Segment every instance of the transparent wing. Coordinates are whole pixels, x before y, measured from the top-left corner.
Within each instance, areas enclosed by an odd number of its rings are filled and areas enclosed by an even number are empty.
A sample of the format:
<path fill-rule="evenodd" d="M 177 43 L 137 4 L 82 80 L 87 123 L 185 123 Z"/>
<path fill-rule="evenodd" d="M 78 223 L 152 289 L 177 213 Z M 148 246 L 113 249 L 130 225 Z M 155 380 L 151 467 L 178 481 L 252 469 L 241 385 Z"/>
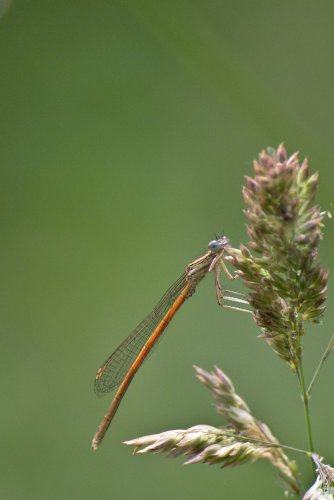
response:
<path fill-rule="evenodd" d="M 151 313 L 146 316 L 146 317 L 106 360 L 97 372 L 95 380 L 95 391 L 97 395 L 102 395 L 111 391 L 119 386 L 128 370 L 140 352 L 147 340 L 175 301 L 176 299 L 187 284 L 186 273 L 183 273 L 180 277 L 166 292 Z"/>

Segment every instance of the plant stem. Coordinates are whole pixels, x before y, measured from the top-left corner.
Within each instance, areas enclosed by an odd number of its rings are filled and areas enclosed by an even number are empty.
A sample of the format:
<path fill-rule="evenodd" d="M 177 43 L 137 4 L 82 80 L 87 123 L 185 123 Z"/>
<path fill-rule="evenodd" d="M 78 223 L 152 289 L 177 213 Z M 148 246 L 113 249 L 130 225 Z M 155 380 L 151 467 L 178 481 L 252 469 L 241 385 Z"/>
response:
<path fill-rule="evenodd" d="M 297 371 L 298 378 L 300 385 L 302 395 L 302 399 L 304 407 L 304 411 L 308 438 L 309 448 L 310 454 L 314 453 L 314 448 L 312 436 L 310 417 L 309 406 L 309 397 L 306 391 L 303 369 L 302 359 L 300 357 L 300 364 Z M 312 468 L 315 472 L 315 465 L 311 457 Z"/>
<path fill-rule="evenodd" d="M 265 446 L 271 448 L 285 449 L 299 453 L 309 456 L 310 456 L 310 452 L 309 451 L 298 448 L 280 443 L 276 443 L 269 441 L 253 438 L 236 433 L 234 431 L 228 432 L 228 431 L 224 429 L 224 435 L 230 435 L 231 437 L 239 439 L 240 441 L 249 442 Z"/>
<path fill-rule="evenodd" d="M 316 370 L 307 390 L 307 395 L 309 400 L 310 394 L 314 383 L 318 375 L 323 364 L 326 360 L 330 353 L 333 349 L 334 339 L 334 334 L 333 334 L 323 354 Z"/>

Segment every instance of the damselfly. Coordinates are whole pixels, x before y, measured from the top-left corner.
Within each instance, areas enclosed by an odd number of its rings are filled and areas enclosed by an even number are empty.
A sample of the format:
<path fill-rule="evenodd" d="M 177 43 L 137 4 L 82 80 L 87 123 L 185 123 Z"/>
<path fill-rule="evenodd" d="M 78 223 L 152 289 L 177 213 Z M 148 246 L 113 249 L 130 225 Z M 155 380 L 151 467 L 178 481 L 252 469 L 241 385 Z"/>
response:
<path fill-rule="evenodd" d="M 221 305 L 224 298 L 247 304 L 247 301 L 231 297 L 225 297 L 220 283 L 220 267 L 231 280 L 237 276 L 232 276 L 226 267 L 223 258 L 224 251 L 229 245 L 229 239 L 223 236 L 209 243 L 207 253 L 192 262 L 187 266 L 185 271 L 167 291 L 153 310 L 134 330 L 109 357 L 97 371 L 95 382 L 95 391 L 99 396 L 118 388 L 114 398 L 108 410 L 93 437 L 92 446 L 96 450 L 103 438 L 134 376 L 151 350 L 157 342 L 180 307 L 195 291 L 197 286 L 207 273 L 213 270 L 215 271 L 215 285 L 217 301 Z M 223 306 L 237 309 L 231 306 Z"/>

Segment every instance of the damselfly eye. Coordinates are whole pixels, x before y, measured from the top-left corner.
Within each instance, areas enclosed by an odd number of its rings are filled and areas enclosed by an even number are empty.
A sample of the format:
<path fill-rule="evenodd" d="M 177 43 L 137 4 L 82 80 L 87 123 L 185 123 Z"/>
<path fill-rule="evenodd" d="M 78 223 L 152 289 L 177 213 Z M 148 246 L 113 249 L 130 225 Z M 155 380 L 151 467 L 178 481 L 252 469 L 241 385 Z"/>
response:
<path fill-rule="evenodd" d="M 216 252 L 220 250 L 221 250 L 222 246 L 221 242 L 217 240 L 212 240 L 208 245 L 209 250 L 213 251 L 211 252 Z"/>

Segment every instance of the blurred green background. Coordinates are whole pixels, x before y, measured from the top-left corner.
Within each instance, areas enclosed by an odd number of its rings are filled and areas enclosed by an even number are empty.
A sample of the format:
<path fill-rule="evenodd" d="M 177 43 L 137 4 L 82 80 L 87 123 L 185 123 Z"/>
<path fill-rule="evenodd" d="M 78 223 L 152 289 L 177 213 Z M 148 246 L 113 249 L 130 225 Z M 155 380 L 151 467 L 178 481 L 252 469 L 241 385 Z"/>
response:
<path fill-rule="evenodd" d="M 6 12 L 3 6 L 0 27 L 1 74 L 0 105 L 2 254 L 1 375 L 2 385 L 0 495 L 2 499 L 129 499 L 204 500 L 252 498 L 279 499 L 284 495 L 272 467 L 264 462 L 222 471 L 218 467 L 182 466 L 182 461 L 156 456 L 135 456 L 120 441 L 146 434 L 203 423 L 221 425 L 208 393 L 194 378 L 192 363 L 210 369 L 215 363 L 226 371 L 257 417 L 265 421 L 282 442 L 301 447 L 307 447 L 303 413 L 296 381 L 285 365 L 256 337 L 259 331 L 249 316 L 217 308 L 211 275 L 177 316 L 158 348 L 135 379 L 100 449 L 94 453 L 90 446 L 92 436 L 112 397 L 96 398 L 92 388 L 96 369 L 159 299 L 188 263 L 202 253 L 215 234 L 224 231 L 235 246 L 247 241 L 241 189 L 244 174 L 252 175 L 252 160 L 262 148 L 284 141 L 289 153 L 299 150 L 302 158 L 307 154 L 312 170 L 320 170 L 319 201 L 324 209 L 331 209 L 333 182 L 334 5 L 332 1 L 184 1 L 68 1 L 13 0 Z M 333 359 L 329 360 L 318 382 L 311 403 L 316 448 L 328 462 L 334 463 L 331 432 L 333 410 Z M 331 334 L 333 321 L 333 293 L 322 325 L 308 329 L 305 341 L 306 375 L 309 379 Z M 319 254 L 326 268 L 333 264 L 333 225 L 329 220 Z M 312 480 L 309 464 L 298 456 L 306 485 Z"/>

